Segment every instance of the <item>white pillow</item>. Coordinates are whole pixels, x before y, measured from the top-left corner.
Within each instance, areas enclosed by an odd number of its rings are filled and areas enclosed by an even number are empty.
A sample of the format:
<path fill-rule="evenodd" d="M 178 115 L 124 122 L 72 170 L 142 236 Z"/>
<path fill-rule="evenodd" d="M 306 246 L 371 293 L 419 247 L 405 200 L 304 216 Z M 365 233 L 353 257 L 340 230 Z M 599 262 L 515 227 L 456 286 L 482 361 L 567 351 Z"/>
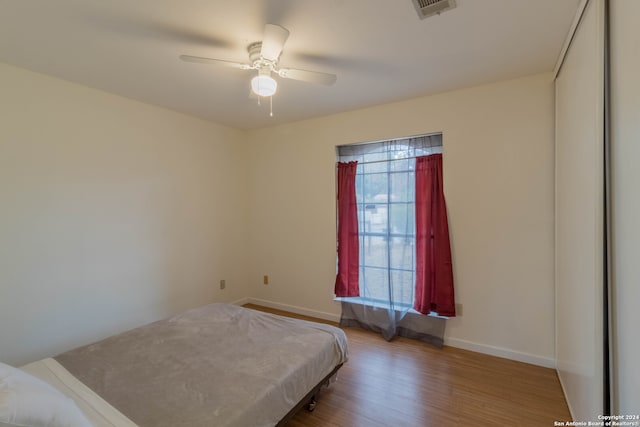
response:
<path fill-rule="evenodd" d="M 10 425 L 34 427 L 91 427 L 91 423 L 86 418 L 72 400 L 45 382 L 19 369 L 0 363 L 0 423 L 6 423 Z"/>

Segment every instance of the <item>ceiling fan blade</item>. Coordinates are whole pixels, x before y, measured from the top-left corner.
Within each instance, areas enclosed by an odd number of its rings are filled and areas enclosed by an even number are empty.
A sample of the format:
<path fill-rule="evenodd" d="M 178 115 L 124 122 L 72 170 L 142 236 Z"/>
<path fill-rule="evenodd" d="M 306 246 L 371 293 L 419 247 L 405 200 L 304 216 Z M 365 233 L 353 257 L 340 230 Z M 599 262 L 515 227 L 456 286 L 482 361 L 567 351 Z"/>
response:
<path fill-rule="evenodd" d="M 206 64 L 223 65 L 243 69 L 251 69 L 250 65 L 238 62 L 225 60 L 208 58 L 192 56 L 188 55 L 180 55 L 180 59 L 187 62 L 202 63 Z"/>
<path fill-rule="evenodd" d="M 334 84 L 337 80 L 337 76 L 333 74 L 297 69 L 288 69 L 284 68 L 278 70 L 278 74 L 280 77 L 313 83 L 321 84 L 329 86 Z"/>
<path fill-rule="evenodd" d="M 273 24 L 266 24 L 265 29 L 264 36 L 262 41 L 261 56 L 266 59 L 272 61 L 276 61 L 280 55 L 285 43 L 289 36 L 289 32 L 286 28 Z"/>

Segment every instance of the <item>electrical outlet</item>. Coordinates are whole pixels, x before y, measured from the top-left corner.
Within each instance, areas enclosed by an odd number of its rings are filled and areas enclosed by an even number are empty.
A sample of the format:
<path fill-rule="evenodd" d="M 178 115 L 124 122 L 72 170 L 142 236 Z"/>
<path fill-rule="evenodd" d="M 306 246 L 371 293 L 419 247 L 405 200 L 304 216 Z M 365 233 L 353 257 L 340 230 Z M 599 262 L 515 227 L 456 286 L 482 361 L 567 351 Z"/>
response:
<path fill-rule="evenodd" d="M 263 283 L 264 285 L 268 285 L 269 283 L 269 277 L 268 275 L 264 275 L 263 278 Z"/>
<path fill-rule="evenodd" d="M 223 278 L 223 280 L 220 280 L 220 289 L 223 290 L 226 288 L 226 282 Z"/>
<path fill-rule="evenodd" d="M 456 314 L 457 317 L 462 316 L 463 310 L 463 305 L 461 304 L 455 304 L 455 308 Z"/>

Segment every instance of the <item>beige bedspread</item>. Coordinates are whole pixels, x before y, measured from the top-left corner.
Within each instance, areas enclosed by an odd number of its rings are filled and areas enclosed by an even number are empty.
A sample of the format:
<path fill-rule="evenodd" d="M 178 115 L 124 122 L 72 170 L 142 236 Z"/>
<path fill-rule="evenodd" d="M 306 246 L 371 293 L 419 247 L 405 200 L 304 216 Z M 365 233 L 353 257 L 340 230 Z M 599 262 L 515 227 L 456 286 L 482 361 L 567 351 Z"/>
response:
<path fill-rule="evenodd" d="M 141 427 L 255 426 L 273 426 L 289 412 L 308 392 L 338 365 L 347 360 L 347 341 L 343 331 L 331 326 L 282 317 L 225 304 L 211 304 L 59 355 L 55 359 L 83 383 Z"/>

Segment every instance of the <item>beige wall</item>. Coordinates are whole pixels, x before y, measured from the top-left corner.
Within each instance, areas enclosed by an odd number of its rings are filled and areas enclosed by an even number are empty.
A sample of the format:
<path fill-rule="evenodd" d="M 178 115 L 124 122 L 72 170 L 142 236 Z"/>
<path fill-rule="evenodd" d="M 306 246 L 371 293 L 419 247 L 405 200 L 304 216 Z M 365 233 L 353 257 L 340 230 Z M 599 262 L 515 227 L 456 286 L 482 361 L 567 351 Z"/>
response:
<path fill-rule="evenodd" d="M 0 360 L 19 365 L 188 308 L 214 301 L 231 301 L 248 296 L 246 266 L 247 184 L 245 162 L 245 133 L 73 84 L 0 64 L 0 329 Z M 226 278 L 227 290 L 219 291 L 218 280 Z"/>
<path fill-rule="evenodd" d="M 250 297 L 327 316 L 338 316 L 340 307 L 331 299 L 335 270 L 335 145 L 442 131 L 444 135 L 445 189 L 449 208 L 458 302 L 464 304 L 463 315 L 448 322 L 447 340 L 449 344 L 549 366 L 553 366 L 553 95 L 551 74 L 539 75 L 245 133 L 1 64 L 0 80 L 3 96 L 0 106 L 0 192 L 3 208 L 0 212 L 0 359 L 12 363 L 24 363 L 190 307 L 213 301 L 232 301 Z M 218 290 L 219 279 L 227 279 L 227 290 Z M 270 285 L 262 285 L 262 275 L 270 275 Z"/>
<path fill-rule="evenodd" d="M 457 301 L 463 304 L 463 315 L 448 322 L 446 339 L 449 344 L 554 367 L 554 285 L 553 269 L 554 155 L 553 146 L 554 112 L 552 75 L 542 74 L 525 78 L 472 88 L 249 132 L 250 208 L 250 271 L 251 294 L 259 299 L 330 316 L 338 315 L 339 307 L 332 299 L 335 270 L 335 145 L 443 131 L 444 136 L 444 181 L 450 219 Z M 270 275 L 270 285 L 262 285 L 262 275 Z"/>
<path fill-rule="evenodd" d="M 640 67 L 640 30 L 637 24 L 637 18 L 640 14 L 640 2 L 633 0 L 619 0 L 611 3 L 611 58 L 612 148 L 613 236 L 614 277 L 613 294 L 614 358 L 614 385 L 613 389 L 614 401 L 612 412 L 616 414 L 640 414 L 640 379 L 638 327 L 640 323 L 640 265 L 639 261 L 640 245 L 640 198 L 637 193 L 640 180 L 640 85 L 637 71 Z"/>

